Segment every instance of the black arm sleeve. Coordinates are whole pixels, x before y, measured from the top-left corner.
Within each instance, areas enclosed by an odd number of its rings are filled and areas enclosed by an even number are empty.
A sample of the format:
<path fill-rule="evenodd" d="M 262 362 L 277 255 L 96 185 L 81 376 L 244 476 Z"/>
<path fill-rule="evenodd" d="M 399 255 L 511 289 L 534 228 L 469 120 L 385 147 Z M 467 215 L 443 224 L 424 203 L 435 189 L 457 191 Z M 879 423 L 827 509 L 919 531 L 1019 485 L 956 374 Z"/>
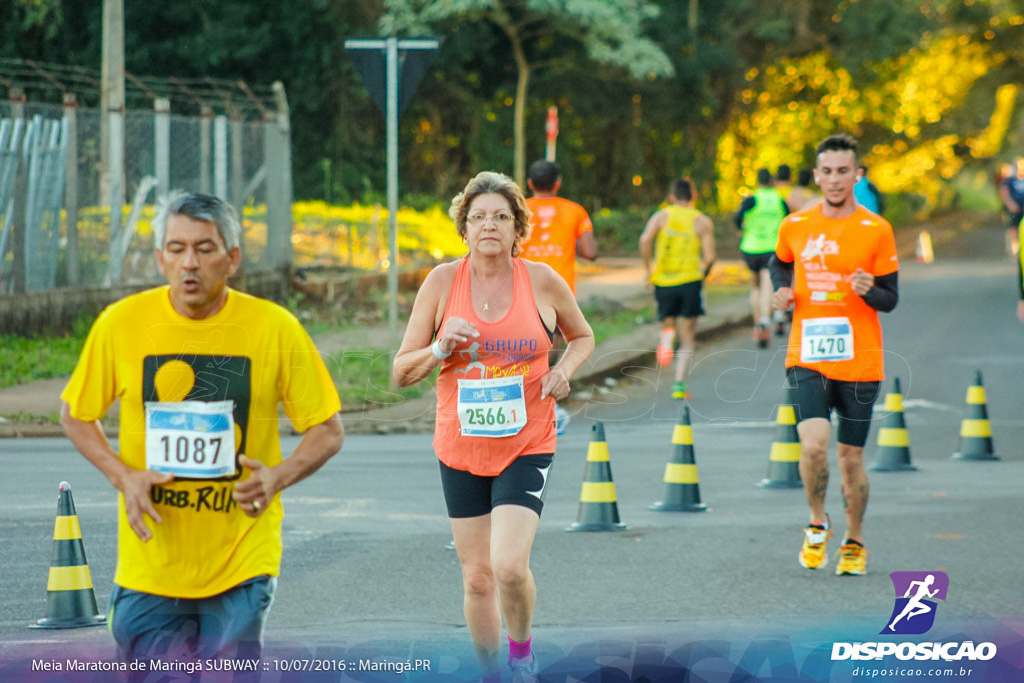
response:
<path fill-rule="evenodd" d="M 876 310 L 882 312 L 890 312 L 896 307 L 898 300 L 898 271 L 890 274 L 875 277 L 874 285 L 862 298 L 864 302 Z"/>
<path fill-rule="evenodd" d="M 756 200 L 754 196 L 750 195 L 743 200 L 737 212 L 734 217 L 734 221 L 738 230 L 743 230 L 743 222 L 745 213 L 756 207 Z"/>
<path fill-rule="evenodd" d="M 794 273 L 794 262 L 782 262 L 774 252 L 769 263 L 769 268 L 773 289 L 777 290 L 782 287 L 791 287 Z"/>

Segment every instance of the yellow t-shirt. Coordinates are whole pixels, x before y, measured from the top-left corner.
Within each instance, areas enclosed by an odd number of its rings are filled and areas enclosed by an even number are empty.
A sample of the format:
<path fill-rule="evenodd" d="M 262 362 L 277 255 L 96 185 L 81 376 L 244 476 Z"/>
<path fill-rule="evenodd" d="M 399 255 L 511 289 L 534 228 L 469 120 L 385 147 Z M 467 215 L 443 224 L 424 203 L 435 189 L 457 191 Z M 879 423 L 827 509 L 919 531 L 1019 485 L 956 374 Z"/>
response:
<path fill-rule="evenodd" d="M 691 207 L 671 205 L 662 210 L 667 212 L 667 222 L 655 237 L 653 270 L 649 280 L 653 285 L 664 287 L 675 286 L 700 280 L 704 277 L 701 268 L 701 240 L 697 237 L 694 227 L 696 219 L 702 215 L 699 211 Z"/>
<path fill-rule="evenodd" d="M 212 317 L 197 322 L 180 316 L 171 306 L 168 286 L 132 295 L 110 306 L 99 316 L 89 334 L 76 369 L 62 395 L 75 419 L 90 422 L 102 418 L 115 400 L 120 399 L 119 456 L 133 469 L 146 469 L 145 402 L 233 401 L 236 451 L 272 467 L 282 461 L 278 428 L 279 403 L 298 432 L 322 423 L 341 409 L 336 389 L 312 341 L 293 315 L 274 303 L 229 289 L 225 307 Z M 151 498 L 163 521 L 160 525 L 147 518 L 154 537 L 144 544 L 128 525 L 123 499 L 120 495 L 118 559 L 114 582 L 125 588 L 169 597 L 202 598 L 218 594 L 258 575 L 278 575 L 282 553 L 281 524 L 283 509 L 278 495 L 256 519 L 245 516 L 231 498 L 236 480 L 249 474 L 236 463 L 234 473 L 219 479 L 179 479 L 151 489 Z"/>

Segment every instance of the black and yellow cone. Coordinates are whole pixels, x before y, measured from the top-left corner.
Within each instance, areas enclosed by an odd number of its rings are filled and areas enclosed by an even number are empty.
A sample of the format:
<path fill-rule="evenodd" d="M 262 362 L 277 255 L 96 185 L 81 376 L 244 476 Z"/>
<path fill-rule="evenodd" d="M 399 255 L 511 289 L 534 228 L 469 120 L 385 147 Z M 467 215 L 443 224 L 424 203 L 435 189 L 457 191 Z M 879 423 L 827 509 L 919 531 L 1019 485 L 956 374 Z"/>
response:
<path fill-rule="evenodd" d="M 982 382 L 982 373 L 977 370 L 975 384 L 968 388 L 966 397 L 967 415 L 962 421 L 960 431 L 960 440 L 959 449 L 953 455 L 953 459 L 968 460 L 999 460 L 995 455 L 991 435 L 991 427 L 988 419 L 985 392 Z"/>
<path fill-rule="evenodd" d="M 671 460 L 666 466 L 664 477 L 666 488 L 664 499 L 649 506 L 652 511 L 705 511 L 707 506 L 701 503 L 698 471 L 695 461 L 689 406 L 684 406 L 679 423 L 675 426 L 672 439 L 673 449 Z"/>
<path fill-rule="evenodd" d="M 617 506 L 617 498 L 611 473 L 609 453 L 602 423 L 595 423 L 592 428 L 592 436 L 588 448 L 587 461 L 581 493 L 577 522 L 571 525 L 566 531 L 617 531 L 625 529 L 626 525 L 620 522 Z"/>
<path fill-rule="evenodd" d="M 893 391 L 887 394 L 884 405 L 886 415 L 877 435 L 877 448 L 876 459 L 869 469 L 873 471 L 912 471 L 917 469 L 911 462 L 911 457 L 909 445 L 909 438 L 903 414 L 903 399 L 900 388 L 900 379 L 895 377 Z"/>
<path fill-rule="evenodd" d="M 76 514 L 69 483 L 60 482 L 57 515 L 55 525 L 47 591 L 47 606 L 46 617 L 39 620 L 29 628 L 61 629 L 101 625 L 106 624 L 106 617 L 99 614 L 84 548 L 79 522 Z"/>
<path fill-rule="evenodd" d="M 776 436 L 771 448 L 767 476 L 757 485 L 764 488 L 801 488 L 802 484 L 799 471 L 800 449 L 799 437 L 796 425 L 795 410 L 793 405 L 783 404 L 778 406 L 776 424 Z"/>

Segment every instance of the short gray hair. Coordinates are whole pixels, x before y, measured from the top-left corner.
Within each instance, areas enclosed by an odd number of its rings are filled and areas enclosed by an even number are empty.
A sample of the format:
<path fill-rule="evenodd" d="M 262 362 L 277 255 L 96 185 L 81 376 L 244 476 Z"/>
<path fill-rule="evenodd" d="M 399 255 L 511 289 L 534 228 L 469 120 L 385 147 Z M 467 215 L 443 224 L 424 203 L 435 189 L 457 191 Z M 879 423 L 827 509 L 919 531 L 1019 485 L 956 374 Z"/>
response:
<path fill-rule="evenodd" d="M 241 245 L 241 226 L 234 208 L 219 198 L 214 196 L 177 190 L 158 200 L 157 212 L 153 222 L 155 248 L 162 249 L 164 245 L 167 219 L 172 216 L 184 216 L 193 220 L 205 221 L 214 224 L 228 251 Z"/>

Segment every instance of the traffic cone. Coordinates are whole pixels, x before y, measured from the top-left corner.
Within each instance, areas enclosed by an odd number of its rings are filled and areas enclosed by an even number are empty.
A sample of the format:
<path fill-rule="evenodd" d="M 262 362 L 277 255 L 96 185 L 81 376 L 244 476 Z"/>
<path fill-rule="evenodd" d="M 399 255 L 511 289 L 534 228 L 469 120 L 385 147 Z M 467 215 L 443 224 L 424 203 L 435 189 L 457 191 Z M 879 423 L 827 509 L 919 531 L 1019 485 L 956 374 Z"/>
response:
<path fill-rule="evenodd" d="M 706 506 L 701 503 L 699 488 L 699 477 L 694 455 L 692 430 L 689 407 L 684 406 L 679 423 L 675 426 L 672 439 L 673 449 L 671 460 L 666 466 L 664 477 L 666 488 L 664 500 L 655 502 L 649 508 L 656 511 L 686 511 L 693 512 L 706 510 Z"/>
<path fill-rule="evenodd" d="M 767 477 L 761 480 L 757 485 L 764 488 L 796 488 L 803 487 L 799 472 L 800 448 L 799 437 L 796 426 L 795 410 L 793 405 L 784 404 L 777 407 L 777 423 L 775 440 L 771 447 Z"/>
<path fill-rule="evenodd" d="M 592 426 L 592 437 L 588 447 L 587 461 L 581 493 L 577 522 L 571 525 L 566 531 L 616 531 L 625 529 L 626 525 L 621 523 L 617 508 L 617 498 L 611 474 L 610 461 L 603 425 L 599 422 Z"/>
<path fill-rule="evenodd" d="M 933 248 L 929 231 L 921 231 L 918 236 L 915 253 L 916 261 L 924 263 L 932 263 L 934 259 Z"/>
<path fill-rule="evenodd" d="M 98 612 L 93 586 L 82 539 L 81 532 L 71 493 L 70 486 L 67 482 L 60 482 L 58 504 L 47 590 L 47 608 L 46 617 L 39 620 L 29 628 L 55 629 L 84 627 L 106 624 L 106 618 Z"/>
<path fill-rule="evenodd" d="M 909 441 L 903 414 L 903 399 L 900 389 L 900 378 L 894 378 L 894 391 L 886 395 L 884 409 L 887 414 L 878 432 L 876 460 L 869 469 L 873 471 L 910 471 L 918 469 L 911 464 Z"/>
<path fill-rule="evenodd" d="M 994 454 L 990 425 L 988 419 L 985 392 L 982 382 L 982 372 L 977 371 L 975 384 L 968 388 L 966 397 L 967 409 L 967 417 L 962 420 L 960 431 L 960 442 L 958 451 L 953 454 L 953 459 L 968 460 L 999 460 Z"/>

